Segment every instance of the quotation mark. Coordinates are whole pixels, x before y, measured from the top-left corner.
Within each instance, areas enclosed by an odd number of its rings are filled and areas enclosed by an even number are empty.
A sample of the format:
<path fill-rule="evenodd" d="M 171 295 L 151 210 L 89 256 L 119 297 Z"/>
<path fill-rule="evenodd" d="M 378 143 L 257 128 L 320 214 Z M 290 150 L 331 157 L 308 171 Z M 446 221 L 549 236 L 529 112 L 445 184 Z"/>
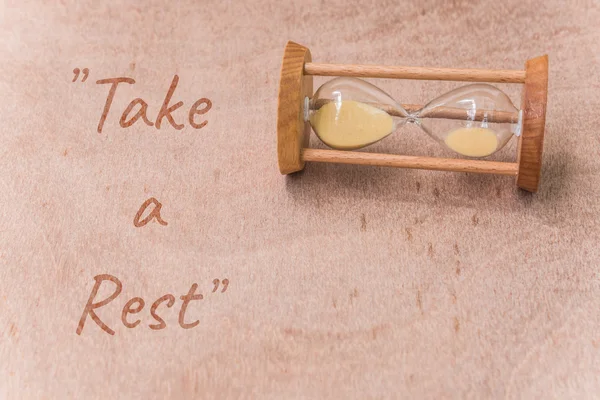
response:
<path fill-rule="evenodd" d="M 218 288 L 220 283 L 222 283 L 223 287 L 223 288 L 221 291 L 221 293 L 225 292 L 227 289 L 229 284 L 229 280 L 226 278 L 221 281 L 219 279 L 215 279 L 213 280 L 214 288 L 212 292 L 214 293 Z"/>
<path fill-rule="evenodd" d="M 80 68 L 75 68 L 73 71 L 74 75 L 75 75 L 72 81 L 73 82 L 74 82 L 78 79 L 80 72 L 83 73 L 83 77 L 81 81 L 81 82 L 85 82 L 89 74 L 89 70 L 88 68 L 84 68 L 83 70 L 78 69 Z"/>

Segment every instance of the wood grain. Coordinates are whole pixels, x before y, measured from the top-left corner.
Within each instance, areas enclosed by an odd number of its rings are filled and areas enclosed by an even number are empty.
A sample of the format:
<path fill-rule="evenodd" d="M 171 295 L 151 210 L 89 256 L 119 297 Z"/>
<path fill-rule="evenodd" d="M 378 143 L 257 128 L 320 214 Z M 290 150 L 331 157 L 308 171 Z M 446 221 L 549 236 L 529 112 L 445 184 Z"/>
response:
<path fill-rule="evenodd" d="M 323 76 L 341 76 L 398 79 L 431 80 L 503 83 L 525 83 L 525 71 L 517 70 L 468 69 L 442 68 L 418 67 L 394 66 L 335 64 L 307 63 L 304 67 L 305 74 Z"/>
<path fill-rule="evenodd" d="M 483 174 L 516 175 L 518 170 L 518 164 L 512 163 L 491 161 L 460 159 L 454 159 L 399 155 L 332 150 L 307 148 L 302 151 L 303 161 L 366 165 L 404 168 L 434 170 L 443 171 L 468 172 Z"/>
<path fill-rule="evenodd" d="M 311 76 L 304 76 L 303 71 L 304 63 L 311 60 L 310 51 L 305 47 L 290 41 L 285 47 L 281 70 L 278 100 L 277 129 L 277 148 L 279 169 L 282 174 L 287 174 L 299 171 L 304 168 L 304 162 L 300 156 L 301 149 L 307 146 L 310 132 L 310 125 L 304 121 L 304 97 L 312 97 L 313 82 Z"/>
<path fill-rule="evenodd" d="M 526 66 L 527 75 L 523 91 L 522 109 L 523 113 L 523 126 L 518 148 L 518 158 L 519 170 L 517 178 L 517 186 L 530 192 L 537 192 L 539 186 L 541 173 L 547 99 L 548 83 L 548 56 L 544 55 L 527 61 Z"/>

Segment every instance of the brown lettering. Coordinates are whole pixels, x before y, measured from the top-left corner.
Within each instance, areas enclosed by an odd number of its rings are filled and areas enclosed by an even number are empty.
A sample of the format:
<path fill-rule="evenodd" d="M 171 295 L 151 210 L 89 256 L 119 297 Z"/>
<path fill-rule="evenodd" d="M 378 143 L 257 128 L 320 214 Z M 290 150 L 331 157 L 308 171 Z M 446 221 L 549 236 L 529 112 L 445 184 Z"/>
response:
<path fill-rule="evenodd" d="M 127 302 L 123 308 L 121 316 L 122 323 L 128 328 L 133 328 L 137 326 L 141 321 L 139 319 L 132 323 L 127 322 L 127 314 L 132 314 L 139 313 L 143 308 L 145 304 L 144 300 L 139 297 L 134 297 Z M 138 306 L 136 308 L 132 308 L 133 303 L 138 303 Z"/>
<path fill-rule="evenodd" d="M 105 84 L 110 83 L 111 85 L 105 104 L 103 112 L 101 116 L 97 130 L 101 134 L 103 126 L 108 114 L 119 83 L 125 83 L 134 84 L 135 80 L 131 78 L 123 77 L 119 77 L 117 78 L 113 78 L 98 80 L 95 84 Z"/>
<path fill-rule="evenodd" d="M 193 328 L 199 324 L 199 319 L 192 323 L 185 323 L 185 315 L 187 308 L 188 304 L 193 300 L 202 300 L 203 298 L 202 294 L 194 294 L 198 286 L 195 282 L 191 287 L 187 295 L 184 295 L 180 297 L 183 302 L 180 310 L 179 317 L 179 323 L 182 328 L 187 329 Z"/>
<path fill-rule="evenodd" d="M 183 105 L 183 102 L 181 101 L 169 107 L 169 103 L 174 92 L 177 86 L 179 80 L 178 75 L 174 75 L 171 85 L 165 97 L 164 101 L 156 119 L 155 125 L 157 129 L 160 129 L 163 117 L 166 117 L 169 122 L 175 129 L 180 130 L 184 128 L 184 124 L 177 124 L 170 113 Z"/>
<path fill-rule="evenodd" d="M 162 225 L 168 225 L 168 223 L 161 218 L 160 212 L 162 205 L 159 201 L 152 197 L 145 201 L 141 206 L 134 218 L 133 222 L 135 227 L 141 227 L 145 225 L 154 218 Z M 155 206 L 154 208 L 146 218 L 141 221 L 139 220 L 143 214 L 146 209 L 151 203 Z"/>
<path fill-rule="evenodd" d="M 140 98 L 136 98 L 130 103 L 123 113 L 120 119 L 120 123 L 121 127 L 126 128 L 132 125 L 141 117 L 145 123 L 149 126 L 155 125 L 147 117 L 147 112 L 148 104 L 144 100 Z M 126 120 L 132 110 L 137 104 L 141 104 L 140 110 L 128 121 Z"/>
<path fill-rule="evenodd" d="M 94 310 L 94 309 L 99 308 L 107 304 L 116 298 L 120 293 L 122 289 L 122 284 L 116 277 L 106 274 L 94 276 L 96 282 L 93 288 L 87 303 L 84 309 L 77 328 L 76 332 L 79 336 L 82 332 L 88 313 L 95 323 L 103 329 L 103 330 L 111 335 L 116 333 L 99 319 Z M 101 283 L 106 280 L 109 280 L 116 284 L 116 289 L 114 293 L 104 300 L 97 303 L 92 303 L 100 287 Z"/>
<path fill-rule="evenodd" d="M 159 330 L 163 329 L 167 326 L 165 322 L 161 317 L 156 314 L 156 310 L 161 303 L 168 300 L 166 307 L 171 308 L 175 301 L 175 297 L 170 294 L 166 294 L 158 299 L 152 304 L 150 312 L 153 318 L 160 323 L 156 324 L 150 324 L 149 327 L 154 330 Z"/>
<path fill-rule="evenodd" d="M 212 102 L 207 98 L 203 98 L 196 101 L 192 106 L 189 111 L 189 122 L 192 127 L 196 129 L 200 129 L 207 125 L 208 121 L 206 120 L 198 124 L 194 121 L 194 115 L 202 115 L 206 113 L 210 110 L 212 106 Z M 203 104 L 207 105 L 201 109 L 198 109 L 198 107 Z"/>

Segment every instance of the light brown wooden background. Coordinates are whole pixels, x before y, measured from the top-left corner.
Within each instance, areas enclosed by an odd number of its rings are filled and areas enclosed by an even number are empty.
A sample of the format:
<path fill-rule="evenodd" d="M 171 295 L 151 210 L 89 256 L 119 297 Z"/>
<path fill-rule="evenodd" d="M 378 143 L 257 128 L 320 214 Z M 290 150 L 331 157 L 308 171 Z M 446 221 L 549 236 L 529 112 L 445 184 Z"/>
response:
<path fill-rule="evenodd" d="M 600 63 L 600 6 L 596 0 L 567 3 L 560 1 L 262 1 L 114 1 L 5 1 L 0 14 L 0 153 L 0 398 L 407 398 L 592 398 L 600 394 L 600 222 Z M 315 61 L 520 69 L 528 57 L 550 54 L 550 84 L 543 181 L 537 196 L 517 191 L 511 178 L 331 165 L 309 165 L 302 174 L 285 179 L 277 171 L 275 140 L 277 84 L 282 51 L 287 39 L 308 45 Z M 132 99 L 142 96 L 155 117 L 174 73 L 181 78 L 173 100 L 186 103 L 175 115 L 182 121 L 193 101 L 206 96 L 213 102 L 206 128 L 177 131 L 166 125 L 159 131 L 139 123 L 125 130 L 118 126 L 118 116 Z M 81 337 L 74 333 L 97 274 L 113 274 L 124 283 L 123 294 L 97 313 L 117 332 L 110 337 L 88 319 Z M 166 293 L 182 296 L 196 282 L 205 299 L 190 305 L 187 318 L 201 320 L 197 328 L 183 331 L 176 323 L 180 299 L 172 309 L 161 311 L 169 327 L 161 331 L 150 331 L 149 304 Z M 449 155 L 427 136 L 408 129 L 374 146 L 372 150 L 404 154 Z M 423 103 L 460 84 L 378 80 L 400 102 Z M 133 77 L 137 84 L 119 89 L 102 134 L 95 132 L 108 89 L 94 81 L 117 76 Z M 140 205 L 152 195 L 162 202 L 166 227 L 154 222 L 138 229 L 131 222 Z M 134 295 L 147 300 L 140 327 L 128 330 L 120 322 L 121 307 Z M 231 281 L 225 294 L 210 294 L 214 277 Z M 71 83 L 75 67 L 91 69 L 88 81 Z M 520 86 L 500 85 L 518 104 Z M 516 150 L 513 142 L 497 159 L 510 160 Z"/>

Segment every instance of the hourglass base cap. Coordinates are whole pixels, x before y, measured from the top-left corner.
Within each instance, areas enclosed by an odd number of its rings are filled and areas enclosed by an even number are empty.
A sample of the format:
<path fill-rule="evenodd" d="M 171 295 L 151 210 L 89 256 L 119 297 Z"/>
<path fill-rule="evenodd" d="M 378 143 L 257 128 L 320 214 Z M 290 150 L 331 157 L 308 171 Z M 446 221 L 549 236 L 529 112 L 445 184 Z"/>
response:
<path fill-rule="evenodd" d="M 303 148 L 308 146 L 310 131 L 310 124 L 305 120 L 304 111 L 304 99 L 313 97 L 313 76 L 304 75 L 304 64 L 311 61 L 311 52 L 305 47 L 291 41 L 286 44 L 282 63 L 278 101 L 277 136 L 278 163 L 281 174 L 288 174 L 302 170 L 304 166 L 301 153 Z"/>
<path fill-rule="evenodd" d="M 521 109 L 523 110 L 523 122 L 522 133 L 519 140 L 518 159 L 519 168 L 517 178 L 517 186 L 530 192 L 537 192 L 539 185 L 541 172 L 547 98 L 548 84 L 548 57 L 545 55 L 526 61 L 526 76 L 524 85 Z"/>

